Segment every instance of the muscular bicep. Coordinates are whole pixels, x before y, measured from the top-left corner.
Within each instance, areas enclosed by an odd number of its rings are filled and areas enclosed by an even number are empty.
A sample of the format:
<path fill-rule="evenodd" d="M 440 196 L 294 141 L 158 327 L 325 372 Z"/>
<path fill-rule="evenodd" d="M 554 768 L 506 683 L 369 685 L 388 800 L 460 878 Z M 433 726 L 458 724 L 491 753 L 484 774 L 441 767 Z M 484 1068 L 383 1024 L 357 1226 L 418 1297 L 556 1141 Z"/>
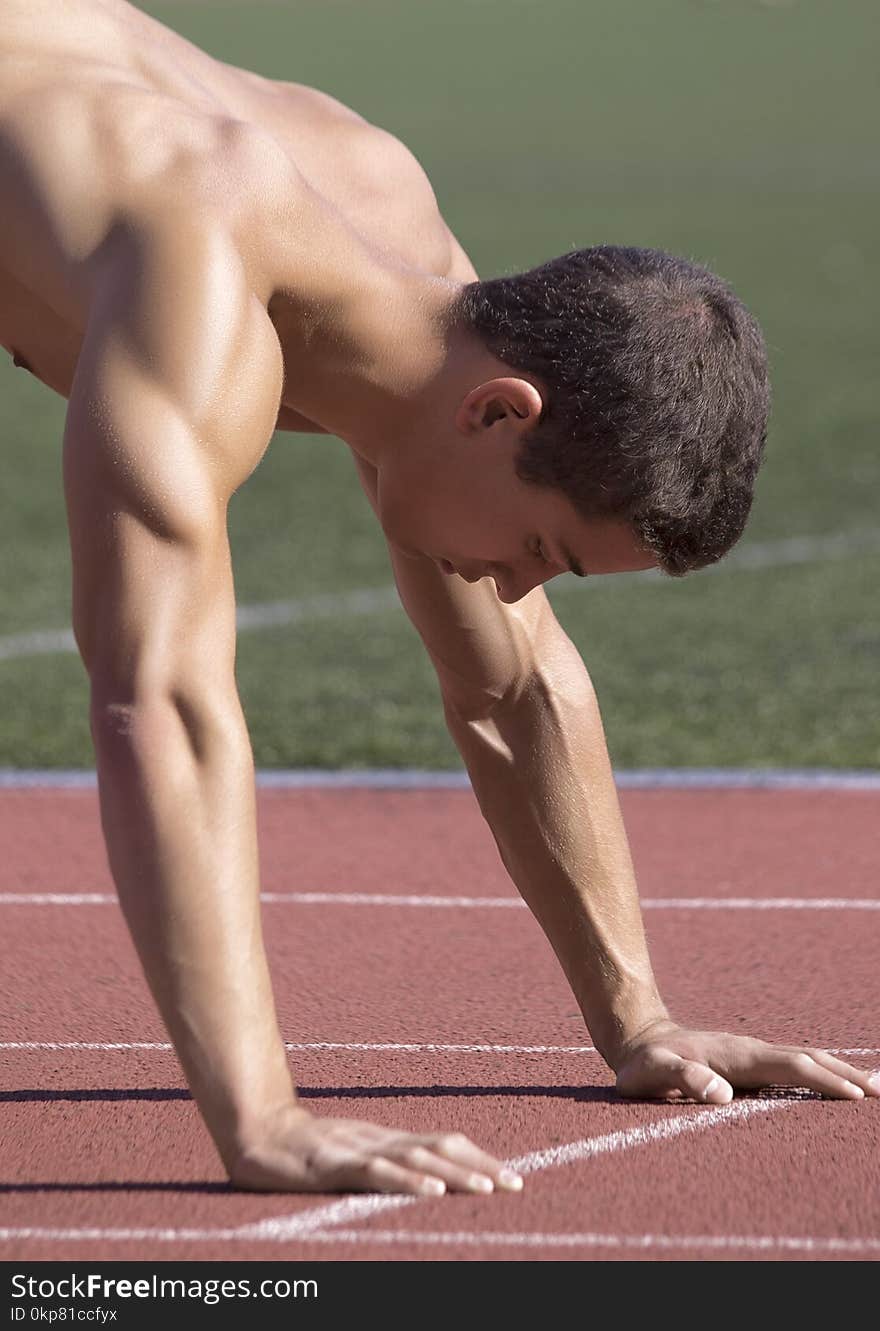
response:
<path fill-rule="evenodd" d="M 407 556 L 389 542 L 389 553 L 400 600 L 427 649 L 436 670 L 445 702 L 467 717 L 486 716 L 500 700 L 513 697 L 538 675 L 556 671 L 574 648 L 560 626 L 541 586 L 513 604 L 502 602 L 490 577 L 471 584 L 456 575 L 445 575 L 430 558 Z M 362 486 L 378 515 L 376 469 L 358 457 L 356 463 Z"/>
<path fill-rule="evenodd" d="M 214 683 L 229 686 L 233 673 L 235 615 L 224 508 L 199 444 L 178 408 L 123 371 L 118 385 L 128 384 L 127 394 L 108 393 L 98 409 L 90 390 L 72 394 L 64 435 L 63 466 L 73 573 L 73 624 L 79 650 L 98 698 L 131 701 L 173 692 L 202 692 Z"/>
<path fill-rule="evenodd" d="M 95 693 L 135 697 L 165 692 L 203 694 L 212 687 L 233 688 L 235 609 L 226 524 L 227 500 L 255 464 L 271 437 L 275 406 L 265 380 L 277 377 L 272 366 L 264 367 L 259 328 L 249 329 L 251 314 L 246 291 L 236 296 L 234 264 L 227 271 L 228 285 L 221 289 L 215 265 L 198 268 L 206 255 L 196 246 L 187 255 L 177 234 L 171 255 L 161 241 L 108 273 L 96 296 L 71 389 L 64 434 L 63 470 L 72 558 L 74 632 Z M 249 351 L 255 392 L 239 407 L 240 395 L 225 395 L 224 380 L 234 350 Z M 226 337 L 217 334 L 220 319 L 225 319 Z M 148 273 L 156 285 L 144 286 Z"/>
<path fill-rule="evenodd" d="M 93 426 L 83 430 L 74 415 L 64 433 L 64 476 L 72 561 L 74 634 L 96 696 L 130 700 L 185 690 L 201 691 L 215 683 L 229 685 L 233 677 L 235 610 L 223 507 L 215 498 L 186 424 L 169 411 L 164 423 L 163 446 L 153 452 L 148 439 L 131 430 L 122 439 Z M 184 502 L 180 480 L 188 485 L 191 503 Z"/>

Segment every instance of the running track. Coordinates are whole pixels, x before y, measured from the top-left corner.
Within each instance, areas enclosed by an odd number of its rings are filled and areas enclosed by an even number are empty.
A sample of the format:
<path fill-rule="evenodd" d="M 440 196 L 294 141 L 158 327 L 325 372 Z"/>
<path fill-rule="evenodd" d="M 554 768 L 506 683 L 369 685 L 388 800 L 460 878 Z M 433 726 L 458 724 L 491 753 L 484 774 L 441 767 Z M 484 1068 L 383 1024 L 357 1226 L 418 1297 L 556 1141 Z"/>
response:
<path fill-rule="evenodd" d="M 880 1250 L 880 1102 L 825 1102 L 798 1091 L 739 1097 L 724 1108 L 625 1102 L 614 1098 L 610 1073 L 589 1043 L 550 948 L 504 874 L 490 836 L 467 789 L 261 787 L 259 808 L 266 929 L 282 1024 L 303 1096 L 322 1113 L 367 1117 L 414 1130 L 460 1129 L 528 1174 L 523 1195 L 423 1199 L 237 1194 L 229 1190 L 151 1004 L 117 907 L 103 849 L 94 788 L 17 786 L 0 782 L 0 958 L 2 962 L 0 1260 L 878 1260 Z M 880 790 L 871 780 L 836 789 L 623 788 L 620 792 L 639 877 L 655 968 L 672 1014 L 693 1022 L 833 1048 L 860 1066 L 880 1066 L 876 833 Z"/>

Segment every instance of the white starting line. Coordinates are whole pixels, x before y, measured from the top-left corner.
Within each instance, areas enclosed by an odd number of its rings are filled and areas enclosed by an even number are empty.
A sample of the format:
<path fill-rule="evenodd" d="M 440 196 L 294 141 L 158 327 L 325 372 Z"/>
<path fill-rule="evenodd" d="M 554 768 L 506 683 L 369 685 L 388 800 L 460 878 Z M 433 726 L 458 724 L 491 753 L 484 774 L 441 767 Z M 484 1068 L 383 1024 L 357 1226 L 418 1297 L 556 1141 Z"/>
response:
<path fill-rule="evenodd" d="M 828 1252 L 850 1254 L 880 1252 L 880 1239 L 757 1235 L 696 1235 L 569 1233 L 442 1232 L 403 1230 L 369 1230 L 311 1231 L 299 1237 L 307 1242 L 330 1243 L 433 1245 L 457 1247 L 581 1248 L 588 1247 L 645 1250 L 655 1249 L 664 1250 L 687 1249 L 765 1251 L 778 1250 L 813 1253 Z"/>
<path fill-rule="evenodd" d="M 873 769 L 773 768 L 649 768 L 645 769 L 614 769 L 614 780 L 619 789 L 658 790 L 766 790 L 880 792 L 880 771 Z M 273 769 L 256 770 L 255 783 L 259 789 L 470 790 L 471 786 L 467 771 L 399 768 L 359 769 Z M 46 769 L 0 768 L 0 790 L 49 789 L 97 789 L 97 775 L 94 769 Z"/>
<path fill-rule="evenodd" d="M 173 1227 L 118 1228 L 0 1227 L 0 1241 L 219 1242 L 287 1242 L 407 1244 L 477 1247 L 656 1249 L 871 1253 L 880 1251 L 880 1239 L 872 1237 L 570 1233 L 566 1234 L 349 1229 L 342 1226 L 429 1199 L 371 1193 L 238 1227 L 195 1228 Z M 543 1171 L 713 1128 L 793 1106 L 798 1099 L 755 1099 L 691 1113 L 529 1154 L 506 1163 L 523 1174 Z M 618 785 L 632 787 L 841 789 L 880 790 L 880 774 L 872 772 L 669 771 L 617 773 Z M 511 897 L 449 897 L 354 893 L 263 893 L 260 898 L 268 904 L 475 908 L 526 908 L 521 900 Z M 258 785 L 271 786 L 464 787 L 468 779 L 460 773 L 343 773 L 283 772 L 258 774 Z M 880 901 L 862 898 L 646 898 L 640 903 L 646 909 L 878 910 Z M 286 1043 L 289 1051 L 445 1052 L 507 1054 L 597 1054 L 593 1046 L 330 1042 Z M 168 1042 L 2 1041 L 0 1051 L 173 1051 Z M 93 893 L 0 893 L 0 905 L 118 905 L 115 894 Z M 57 786 L 95 786 L 95 773 L 0 772 L 0 787 Z M 878 1047 L 834 1048 L 829 1053 L 870 1056 L 880 1052 Z"/>
<path fill-rule="evenodd" d="M 536 1054 L 545 1055 L 598 1055 L 597 1048 L 589 1045 L 549 1045 L 410 1042 L 384 1042 L 380 1043 L 319 1041 L 313 1042 L 288 1042 L 284 1046 L 291 1052 L 393 1052 L 420 1053 L 468 1053 L 502 1055 Z M 174 1052 L 171 1042 L 118 1041 L 110 1042 L 87 1041 L 0 1041 L 0 1051 L 69 1051 L 114 1052 L 137 1051 Z M 838 1055 L 857 1055 L 868 1056 L 880 1053 L 880 1047 L 861 1047 L 827 1047 L 826 1052 Z"/>
<path fill-rule="evenodd" d="M 371 907 L 480 909 L 527 909 L 525 902 L 514 896 L 490 897 L 325 892 L 285 893 L 265 892 L 260 894 L 261 902 L 273 905 Z M 639 899 L 642 909 L 699 910 L 880 910 L 880 898 L 734 897 L 679 897 L 675 898 L 648 897 Z M 11 893 L 0 893 L 0 906 L 77 906 L 118 905 L 118 899 L 115 893 Z"/>
<path fill-rule="evenodd" d="M 118 1228 L 0 1227 L 0 1241 L 16 1240 L 142 1242 L 258 1242 L 279 1243 L 307 1240 L 333 1242 L 336 1234 L 334 1227 L 367 1220 L 378 1214 L 441 1199 L 394 1194 L 363 1194 L 237 1227 L 200 1228 L 168 1227 Z M 504 1162 L 523 1176 L 579 1163 L 605 1155 L 615 1154 L 738 1123 L 763 1114 L 780 1112 L 800 1102 L 796 1099 L 755 1098 L 709 1109 L 696 1107 L 691 1112 L 655 1120 L 651 1123 L 534 1152 Z M 363 1236 L 358 1241 L 370 1242 L 371 1231 L 338 1230 L 340 1234 Z M 406 1233 L 394 1231 L 394 1242 L 406 1242 Z"/>

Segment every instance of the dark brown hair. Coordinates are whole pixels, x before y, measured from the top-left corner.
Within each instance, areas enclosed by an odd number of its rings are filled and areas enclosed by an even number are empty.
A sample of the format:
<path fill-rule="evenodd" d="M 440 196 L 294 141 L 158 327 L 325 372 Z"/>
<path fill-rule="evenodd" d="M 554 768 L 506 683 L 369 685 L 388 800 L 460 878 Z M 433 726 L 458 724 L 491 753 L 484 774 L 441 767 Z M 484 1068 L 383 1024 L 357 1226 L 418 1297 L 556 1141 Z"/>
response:
<path fill-rule="evenodd" d="M 770 401 L 765 346 L 759 325 L 723 280 L 692 262 L 656 250 L 605 245 L 572 251 L 521 274 L 467 284 L 457 296 L 454 313 L 500 361 L 537 377 L 547 392 L 538 426 L 524 439 L 514 465 L 521 480 L 562 491 L 583 516 L 625 519 L 665 572 L 675 577 L 718 561 L 734 544 L 744 530 L 765 442 Z"/>

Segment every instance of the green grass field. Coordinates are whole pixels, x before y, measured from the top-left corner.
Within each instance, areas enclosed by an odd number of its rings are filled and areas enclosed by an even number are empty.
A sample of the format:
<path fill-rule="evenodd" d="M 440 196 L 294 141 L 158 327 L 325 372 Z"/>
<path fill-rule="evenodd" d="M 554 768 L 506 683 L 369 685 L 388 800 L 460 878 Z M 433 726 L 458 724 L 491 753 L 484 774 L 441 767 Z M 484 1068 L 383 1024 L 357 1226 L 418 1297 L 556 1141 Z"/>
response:
<path fill-rule="evenodd" d="M 547 587 L 559 618 L 581 650 L 598 688 L 613 762 L 618 766 L 879 766 L 880 740 L 876 679 L 880 655 L 880 536 L 876 311 L 880 306 L 880 179 L 876 148 L 880 23 L 873 1 L 760 3 L 756 0 L 445 0 L 444 5 L 386 0 L 214 4 L 203 2 L 141 6 L 224 60 L 323 88 L 404 139 L 430 174 L 445 215 L 483 276 L 523 269 L 574 246 L 610 241 L 666 248 L 706 263 L 732 282 L 766 328 L 775 396 L 770 441 L 749 529 L 733 557 L 717 569 L 674 581 L 657 577 L 560 578 Z M 384 603 L 370 612 L 304 613 L 297 622 L 240 634 L 237 674 L 259 765 L 456 767 L 459 758 L 443 726 L 432 668 L 402 611 Z M 92 766 L 85 674 L 75 654 L 3 652 L 9 636 L 70 625 L 69 560 L 59 471 L 64 402 L 4 359 L 0 369 L 3 481 L 0 497 L 0 765 Z M 238 596 L 241 606 L 390 586 L 391 578 L 381 530 L 361 493 L 344 444 L 331 438 L 280 434 L 230 510 Z"/>

